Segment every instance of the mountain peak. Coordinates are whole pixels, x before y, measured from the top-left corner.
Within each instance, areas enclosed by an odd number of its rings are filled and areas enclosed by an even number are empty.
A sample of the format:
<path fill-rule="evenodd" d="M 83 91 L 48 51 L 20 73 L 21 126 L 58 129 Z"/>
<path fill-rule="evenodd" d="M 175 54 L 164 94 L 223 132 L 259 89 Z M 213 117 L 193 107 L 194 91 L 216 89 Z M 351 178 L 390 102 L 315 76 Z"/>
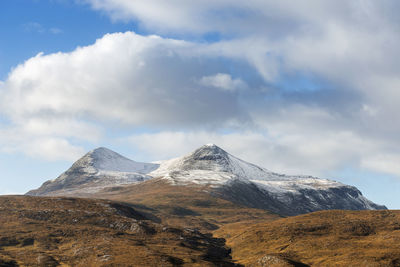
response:
<path fill-rule="evenodd" d="M 187 157 L 193 160 L 200 160 L 215 161 L 228 160 L 228 156 L 229 154 L 224 150 L 214 144 L 206 144 L 208 145 L 204 145 L 193 152 Z"/>
<path fill-rule="evenodd" d="M 191 153 L 185 156 L 164 162 L 157 170 L 150 174 L 156 176 L 177 177 L 181 174 L 187 175 L 193 171 L 193 176 L 198 183 L 206 183 L 222 184 L 231 178 L 238 177 L 247 179 L 251 177 L 264 177 L 269 175 L 268 171 L 255 165 L 248 163 L 233 156 L 221 148 L 214 144 L 205 144 Z M 213 177 L 211 180 L 206 178 L 207 174 L 209 176 L 211 172 L 217 173 L 218 178 Z M 190 175 L 184 179 L 186 180 L 190 180 Z M 208 173 L 199 173 L 204 171 Z"/>
<path fill-rule="evenodd" d="M 218 147 L 216 145 L 212 143 L 207 143 L 209 144 L 205 144 L 204 146 L 211 147 Z"/>
<path fill-rule="evenodd" d="M 116 152 L 104 147 L 99 147 L 87 153 L 85 156 L 90 158 L 91 164 L 94 168 L 100 171 L 106 171 L 129 172 L 135 172 L 144 174 L 157 168 L 159 166 L 154 164 L 137 162 L 127 158 L 123 156 Z"/>
<path fill-rule="evenodd" d="M 112 151 L 112 150 L 105 147 L 100 147 L 96 148 L 90 151 L 89 153 L 94 153 L 106 151 L 110 151 L 115 153 L 117 152 Z"/>
<path fill-rule="evenodd" d="M 92 150 L 87 153 L 87 155 L 93 156 L 93 155 L 101 157 L 117 156 L 123 157 L 123 156 L 112 150 L 105 147 L 99 147 L 97 148 Z"/>
<path fill-rule="evenodd" d="M 160 166 L 158 164 L 138 162 L 129 159 L 105 147 L 99 147 L 89 152 L 77 161 L 66 171 L 57 178 L 46 182 L 38 189 L 27 193 L 31 195 L 39 195 L 66 194 L 69 192 L 94 192 L 108 186 L 114 186 L 124 184 L 129 184 L 151 179 L 147 174 Z"/>

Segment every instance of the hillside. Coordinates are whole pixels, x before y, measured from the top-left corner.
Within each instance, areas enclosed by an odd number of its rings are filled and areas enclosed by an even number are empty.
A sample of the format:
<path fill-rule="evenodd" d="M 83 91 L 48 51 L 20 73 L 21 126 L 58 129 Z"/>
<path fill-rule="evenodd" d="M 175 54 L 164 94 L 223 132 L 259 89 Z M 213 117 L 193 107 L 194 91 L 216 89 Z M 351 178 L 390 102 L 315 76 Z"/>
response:
<path fill-rule="evenodd" d="M 321 211 L 303 215 L 281 219 L 271 222 L 251 225 L 240 223 L 225 226 L 215 232 L 216 236 L 227 238 L 227 245 L 231 247 L 233 252 L 233 258 L 243 265 L 256 267 L 267 266 L 374 266 L 400 266 L 400 211 Z"/>
<path fill-rule="evenodd" d="M 184 193 L 178 190 L 175 194 L 164 195 L 165 206 L 159 206 L 161 199 L 155 199 L 152 205 L 149 200 L 128 204 L 106 200 L 54 197 L 1 196 L 0 198 L 0 266 L 234 266 L 234 261 L 239 265 L 258 267 L 265 266 L 275 267 L 280 266 L 400 266 L 400 211 L 322 211 L 294 217 L 282 218 L 264 211 L 240 208 L 216 198 L 205 201 L 200 194 Z M 185 208 L 178 208 L 180 199 L 175 197 L 187 198 L 189 194 L 193 196 L 192 205 Z M 202 233 L 192 228 L 200 226 Z M 136 202 L 133 198 L 127 202 Z M 210 228 L 210 221 L 215 224 Z"/>
<path fill-rule="evenodd" d="M 150 221 L 142 214 L 132 207 L 111 201 L 70 198 L 53 198 L 18 196 L 1 196 L 0 201 L 0 266 L 186 266 L 233 266 L 230 257 L 230 250 L 224 246 L 224 240 L 214 238 L 189 228 L 170 227 Z"/>
<path fill-rule="evenodd" d="M 265 210 L 246 207 L 210 194 L 212 187 L 198 185 L 189 187 L 183 186 L 172 185 L 163 179 L 152 179 L 142 183 L 128 186 L 108 188 L 93 195 L 87 195 L 92 197 L 109 199 L 133 204 L 139 209 L 146 206 L 146 209 L 140 210 L 144 213 L 150 213 L 154 216 L 157 216 L 163 223 L 171 225 L 177 225 L 183 227 L 192 227 L 200 229 L 201 231 L 208 232 L 217 229 L 221 226 L 230 223 L 243 222 L 247 222 L 251 223 L 274 220 L 283 217 L 274 213 Z"/>

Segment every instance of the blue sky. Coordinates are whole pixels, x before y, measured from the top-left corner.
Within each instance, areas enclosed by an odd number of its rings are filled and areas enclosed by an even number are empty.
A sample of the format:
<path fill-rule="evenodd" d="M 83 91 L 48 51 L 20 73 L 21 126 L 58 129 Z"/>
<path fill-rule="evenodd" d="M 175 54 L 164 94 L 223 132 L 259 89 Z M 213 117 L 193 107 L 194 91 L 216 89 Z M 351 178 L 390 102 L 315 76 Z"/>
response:
<path fill-rule="evenodd" d="M 356 186 L 370 199 L 393 208 L 400 208 L 400 172 L 399 125 L 392 116 L 399 113 L 400 87 L 399 77 L 400 69 L 398 50 L 400 25 L 395 11 L 400 5 L 395 1 L 297 1 L 252 1 L 245 3 L 223 0 L 212 2 L 203 1 L 119 0 L 2 0 L 0 4 L 0 170 L 0 194 L 25 192 L 57 176 L 87 151 L 103 145 L 139 161 L 154 161 L 182 155 L 206 143 L 215 143 L 238 157 L 278 172 L 294 174 L 308 174 L 333 179 Z"/>
<path fill-rule="evenodd" d="M 3 80 L 9 71 L 18 64 L 41 52 L 48 54 L 63 51 L 65 52 L 74 50 L 78 46 L 84 46 L 93 43 L 97 38 L 101 38 L 105 33 L 133 30 L 138 31 L 134 22 L 125 23 L 111 22 L 109 18 L 100 12 L 94 12 L 89 6 L 82 4 L 76 4 L 72 1 L 28 0 L 5 0 L 0 3 L 1 16 L 0 17 L 0 33 L 3 37 L 0 46 L 0 76 Z"/>

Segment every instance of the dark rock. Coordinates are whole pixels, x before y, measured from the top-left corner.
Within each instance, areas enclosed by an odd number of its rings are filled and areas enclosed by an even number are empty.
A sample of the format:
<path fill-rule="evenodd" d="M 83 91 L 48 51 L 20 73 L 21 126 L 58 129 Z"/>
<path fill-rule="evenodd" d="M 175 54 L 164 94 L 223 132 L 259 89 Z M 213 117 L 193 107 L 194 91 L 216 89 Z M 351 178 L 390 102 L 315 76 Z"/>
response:
<path fill-rule="evenodd" d="M 337 187 L 319 190 L 305 189 L 300 189 L 295 193 L 287 193 L 278 197 L 276 194 L 262 189 L 255 184 L 246 182 L 236 179 L 221 187 L 213 190 L 214 195 L 244 206 L 268 210 L 284 216 L 293 216 L 321 210 L 330 210 L 334 209 L 349 210 L 363 210 L 368 208 L 363 204 L 356 197 L 361 196 L 361 192 L 354 187 L 349 186 Z M 376 209 L 386 209 L 385 206 L 378 205 L 371 202 L 370 205 Z"/>
<path fill-rule="evenodd" d="M 16 261 L 12 260 L 8 260 L 0 259 L 0 267 L 17 267 L 19 266 Z"/>

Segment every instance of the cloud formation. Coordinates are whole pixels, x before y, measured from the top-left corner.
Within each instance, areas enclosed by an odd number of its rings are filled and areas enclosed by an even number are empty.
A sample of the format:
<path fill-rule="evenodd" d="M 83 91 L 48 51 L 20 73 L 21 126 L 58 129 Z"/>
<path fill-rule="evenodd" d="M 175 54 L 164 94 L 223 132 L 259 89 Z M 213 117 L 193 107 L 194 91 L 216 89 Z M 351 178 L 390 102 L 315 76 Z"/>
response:
<path fill-rule="evenodd" d="M 247 85 L 240 79 L 232 79 L 232 77 L 228 74 L 221 73 L 217 73 L 216 75 L 209 76 L 205 76 L 200 79 L 200 83 L 205 86 L 209 86 L 221 89 L 222 90 L 231 91 L 235 91 L 241 88 L 243 88 Z"/>
<path fill-rule="evenodd" d="M 82 114 L 86 117 L 98 120 L 116 120 L 129 125 L 180 125 L 224 123 L 231 119 L 240 119 L 243 113 L 237 103 L 236 96 L 227 91 L 215 90 L 215 86 L 199 85 L 196 81 L 207 75 L 212 75 L 216 69 L 221 70 L 227 68 L 217 62 L 204 51 L 200 51 L 201 46 L 191 43 L 152 36 L 146 37 L 129 32 L 106 35 L 91 46 L 78 48 L 70 53 L 60 53 L 48 55 L 39 54 L 16 68 L 10 75 L 5 84 L 6 93 L 2 95 L 2 108 L 16 120 L 32 116 L 51 115 L 68 117 Z M 240 80 L 233 80 L 234 85 Z"/>
<path fill-rule="evenodd" d="M 214 56 L 213 52 L 203 45 L 182 41 L 162 38 L 157 36 L 141 36 L 131 32 L 105 35 L 94 44 L 86 47 L 78 47 L 75 51 L 68 53 L 58 53 L 47 55 L 39 54 L 18 66 L 12 71 L 0 90 L 0 110 L 11 122 L 9 129 L 3 132 L 3 138 L 15 140 L 9 144 L 20 143 L 12 132 L 18 132 L 18 136 L 40 141 L 52 137 L 60 138 L 65 142 L 51 142 L 51 146 L 67 154 L 76 156 L 76 150 L 71 148 L 65 151 L 66 140 L 72 138 L 94 142 L 102 136 L 102 124 L 115 123 L 120 126 L 132 127 L 173 128 L 220 127 L 226 125 L 233 125 L 248 119 L 246 112 L 238 103 L 238 95 L 231 91 L 241 85 L 241 80 L 226 74 L 218 84 L 199 83 L 205 77 L 218 77 L 219 73 L 228 71 L 229 58 L 225 58 L 225 63 L 220 63 Z M 35 147 L 24 145 L 21 150 L 30 150 Z"/>
<path fill-rule="evenodd" d="M 400 22 L 395 11 L 400 5 L 397 1 L 275 1 L 222 1 L 101 0 L 84 0 L 94 8 L 107 13 L 115 20 L 137 20 L 144 30 L 164 36 L 180 36 L 175 39 L 153 35 L 145 36 L 131 32 L 108 34 L 87 47 L 79 47 L 71 53 L 40 54 L 15 68 L 0 89 L 0 109 L 10 122 L 3 132 L 4 140 L 13 136 L 32 136 L 32 142 L 57 139 L 46 146 L 74 155 L 80 141 L 95 142 L 105 137 L 109 125 L 132 130 L 143 127 L 151 129 L 152 133 L 132 135 L 126 140 L 150 155 L 175 156 L 206 143 L 215 142 L 235 154 L 273 170 L 288 172 L 318 174 L 348 166 L 400 175 L 400 171 L 396 164 L 400 156 L 400 125 L 392 118 L 399 113 L 400 85 L 400 56 L 398 52 Z M 192 41 L 205 38 L 209 33 L 218 36 L 207 42 Z M 21 149 L 36 150 L 26 144 Z"/>

